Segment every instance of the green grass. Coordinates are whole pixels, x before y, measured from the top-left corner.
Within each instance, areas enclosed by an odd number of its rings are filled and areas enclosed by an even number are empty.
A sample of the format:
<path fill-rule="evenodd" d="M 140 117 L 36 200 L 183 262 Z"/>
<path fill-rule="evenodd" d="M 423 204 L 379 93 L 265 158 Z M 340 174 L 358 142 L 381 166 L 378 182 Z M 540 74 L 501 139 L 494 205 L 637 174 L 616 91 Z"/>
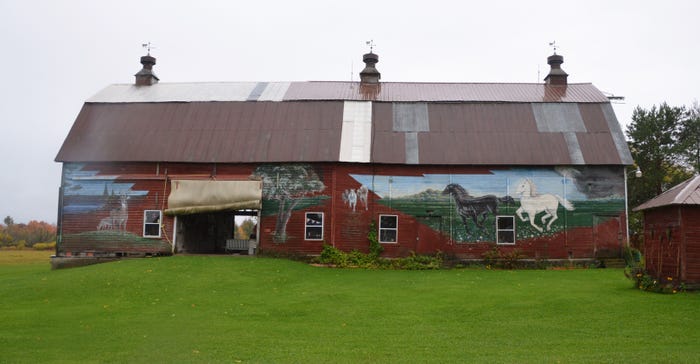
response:
<path fill-rule="evenodd" d="M 516 271 L 460 270 L 424 271 L 381 271 L 320 268 L 285 260 L 239 257 L 179 256 L 164 258 L 144 258 L 50 272 L 48 264 L 0 264 L 0 362 L 225 362 L 398 363 L 419 362 L 618 363 L 622 362 L 667 363 L 697 362 L 700 355 L 700 295 L 693 293 L 666 295 L 647 293 L 633 289 L 620 270 Z"/>

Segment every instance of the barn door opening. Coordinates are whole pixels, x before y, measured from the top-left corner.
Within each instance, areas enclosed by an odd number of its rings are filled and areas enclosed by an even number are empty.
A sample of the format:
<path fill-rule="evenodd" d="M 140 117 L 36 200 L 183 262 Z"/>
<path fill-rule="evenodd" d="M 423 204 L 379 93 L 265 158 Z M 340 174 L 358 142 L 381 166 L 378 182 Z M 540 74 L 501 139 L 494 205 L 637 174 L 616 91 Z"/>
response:
<path fill-rule="evenodd" d="M 257 232 L 258 210 L 247 210 L 226 211 L 203 213 L 178 216 L 176 230 L 176 252 L 180 253 L 197 254 L 254 254 L 257 247 Z"/>
<path fill-rule="evenodd" d="M 255 180 L 233 181 L 199 180 L 171 180 L 171 191 L 168 197 L 168 207 L 164 214 L 176 216 L 175 252 L 183 253 L 220 254 L 238 252 L 244 252 L 248 254 L 254 254 L 257 247 L 257 224 L 259 217 L 259 211 L 262 205 L 262 181 Z M 237 219 L 241 225 L 246 221 L 247 232 L 237 227 Z"/>

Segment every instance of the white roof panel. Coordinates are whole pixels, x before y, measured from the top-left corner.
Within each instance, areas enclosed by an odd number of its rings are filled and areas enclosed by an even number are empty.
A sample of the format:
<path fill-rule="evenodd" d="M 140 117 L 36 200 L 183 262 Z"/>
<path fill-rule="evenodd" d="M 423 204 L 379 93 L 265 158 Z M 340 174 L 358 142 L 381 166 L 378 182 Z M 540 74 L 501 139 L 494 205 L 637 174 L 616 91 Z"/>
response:
<path fill-rule="evenodd" d="M 120 84 L 110 85 L 86 101 L 88 102 L 97 103 L 119 103 L 142 102 L 196 102 L 219 101 L 246 101 L 258 84 L 257 82 L 238 82 L 234 83 L 218 82 L 210 83 L 159 83 L 148 86 L 136 86 L 132 84 Z"/>

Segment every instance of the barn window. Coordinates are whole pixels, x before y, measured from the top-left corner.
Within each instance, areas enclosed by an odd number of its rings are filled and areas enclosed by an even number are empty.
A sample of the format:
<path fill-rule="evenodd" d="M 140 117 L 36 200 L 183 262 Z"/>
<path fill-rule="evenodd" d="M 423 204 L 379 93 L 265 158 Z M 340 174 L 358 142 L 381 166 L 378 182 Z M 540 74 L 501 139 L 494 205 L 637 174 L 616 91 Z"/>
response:
<path fill-rule="evenodd" d="M 162 212 L 159 210 L 144 210 L 143 237 L 150 237 L 159 238 L 161 237 L 160 226 L 162 216 Z"/>
<path fill-rule="evenodd" d="M 379 243 L 397 243 L 398 221 L 398 215 L 380 215 L 379 232 Z"/>
<path fill-rule="evenodd" d="M 307 212 L 305 221 L 305 240 L 323 240 L 323 221 L 324 215 L 320 212 Z"/>
<path fill-rule="evenodd" d="M 515 244 L 515 220 L 514 216 L 497 216 L 496 219 L 497 244 Z"/>

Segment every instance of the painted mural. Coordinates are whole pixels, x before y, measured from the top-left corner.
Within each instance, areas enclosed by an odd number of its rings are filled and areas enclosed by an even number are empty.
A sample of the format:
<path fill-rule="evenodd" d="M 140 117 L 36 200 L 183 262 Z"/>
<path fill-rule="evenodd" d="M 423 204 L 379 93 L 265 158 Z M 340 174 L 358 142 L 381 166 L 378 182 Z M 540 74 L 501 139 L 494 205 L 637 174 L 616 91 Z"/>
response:
<path fill-rule="evenodd" d="M 498 215 L 498 207 L 499 203 L 514 203 L 513 198 L 509 196 L 499 197 L 491 194 L 478 197 L 471 196 L 461 185 L 452 183 L 447 185 L 442 193 L 444 195 L 450 194 L 455 202 L 456 209 L 464 224 L 466 232 L 469 233 L 469 229 L 468 219 L 471 219 L 476 227 L 480 229 L 485 228 L 484 223 L 490 214 L 494 216 Z"/>
<path fill-rule="evenodd" d="M 357 189 L 347 189 L 343 191 L 342 198 L 345 205 L 352 209 L 353 212 L 356 212 L 356 208 L 359 201 L 366 212 L 368 209 L 368 197 L 369 189 L 364 185 Z"/>
<path fill-rule="evenodd" d="M 535 221 L 538 214 L 544 211 L 544 215 L 541 218 L 541 223 L 545 226 L 547 231 L 551 230 L 552 223 L 558 219 L 558 215 L 557 211 L 560 204 L 567 210 L 573 211 L 574 207 L 569 201 L 555 194 L 538 194 L 536 185 L 531 179 L 527 178 L 521 181 L 518 185 L 516 192 L 520 197 L 520 206 L 516 211 L 516 215 L 523 221 L 529 220 L 531 226 L 535 228 L 537 231 L 542 232 L 543 228 L 537 225 Z M 524 212 L 529 218 L 528 220 L 523 216 Z"/>
<path fill-rule="evenodd" d="M 276 211 L 276 222 L 274 234 L 274 240 L 281 242 L 286 241 L 289 237 L 287 233 L 287 224 L 294 211 L 308 206 L 318 204 L 320 200 L 327 197 L 316 196 L 326 188 L 318 172 L 310 164 L 285 164 L 279 165 L 265 164 L 257 167 L 250 177 L 263 179 L 263 196 L 264 200 L 263 211 Z M 276 203 L 277 207 L 270 207 L 269 203 Z M 266 209 L 265 202 L 269 205 Z"/>
<path fill-rule="evenodd" d="M 263 233 L 279 243 L 287 241 L 303 242 L 309 231 L 318 231 L 321 239 L 305 239 L 328 241 L 332 233 L 336 242 L 350 248 L 363 248 L 369 222 L 378 219 L 378 214 L 385 216 L 398 215 L 394 229 L 385 223 L 382 227 L 398 234 L 397 242 L 418 246 L 429 239 L 446 243 L 516 243 L 533 239 L 552 237 L 563 232 L 582 227 L 603 226 L 607 220 L 619 220 L 625 209 L 623 172 L 620 167 L 592 166 L 549 168 L 458 168 L 459 173 L 450 173 L 450 169 L 439 167 L 421 169 L 435 173 L 418 173 L 414 170 L 396 168 L 385 171 L 407 172 L 411 175 L 386 175 L 367 173 L 373 169 L 351 166 L 356 173 L 331 175 L 325 165 L 300 163 L 248 165 L 235 169 L 236 178 L 247 177 L 263 180 L 261 215 L 268 217 Z M 142 238 L 144 210 L 163 210 L 167 196 L 162 180 L 125 180 L 124 176 L 106 173 L 84 164 L 64 164 L 64 174 L 62 212 L 64 223 L 62 248 L 89 249 L 108 251 L 116 249 L 133 250 L 157 248 L 170 251 L 168 243 L 159 239 Z M 320 226 L 309 228 L 312 223 L 287 228 L 291 218 L 307 221 L 309 216 L 316 216 Z M 611 234 L 617 239 L 619 229 L 610 223 Z M 593 234 L 603 234 L 603 230 L 587 229 Z M 409 225 L 401 216 L 412 217 Z"/>
<path fill-rule="evenodd" d="M 498 232 L 496 223 L 499 216 L 513 216 L 515 220 L 515 234 L 519 240 L 551 235 L 573 227 L 591 226 L 602 219 L 613 218 L 624 212 L 624 185 L 622 172 L 613 167 L 584 167 L 535 168 L 512 168 L 494 169 L 478 174 L 425 174 L 417 176 L 389 176 L 353 174 L 352 178 L 379 198 L 376 202 L 413 217 L 457 242 L 495 242 Z"/>
<path fill-rule="evenodd" d="M 129 231 L 127 227 L 129 223 L 129 209 L 130 201 L 143 200 L 148 195 L 148 191 L 134 189 L 134 183 L 121 180 L 119 175 L 102 175 L 99 170 L 86 169 L 84 164 L 66 163 L 64 167 L 63 199 L 62 214 L 64 234 L 59 248 L 65 251 L 78 250 L 97 250 L 102 251 L 152 249 L 169 251 L 169 247 L 164 246 L 159 240 L 147 239 Z M 136 223 L 141 228 L 141 220 Z"/>

